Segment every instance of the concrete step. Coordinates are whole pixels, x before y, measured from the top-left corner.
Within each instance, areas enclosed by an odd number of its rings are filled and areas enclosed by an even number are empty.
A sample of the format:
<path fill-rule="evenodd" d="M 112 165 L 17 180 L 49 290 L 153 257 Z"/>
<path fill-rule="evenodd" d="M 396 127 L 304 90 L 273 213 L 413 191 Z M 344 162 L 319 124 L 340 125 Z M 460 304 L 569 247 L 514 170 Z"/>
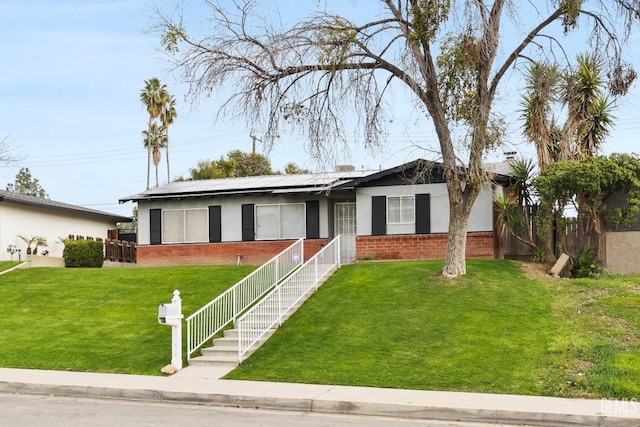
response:
<path fill-rule="evenodd" d="M 237 346 L 235 347 L 221 347 L 215 346 L 213 347 L 203 348 L 201 351 L 203 357 L 218 358 L 226 359 L 227 358 L 231 358 L 235 357 L 237 360 L 238 354 L 238 350 Z"/>
<path fill-rule="evenodd" d="M 236 354 L 234 357 L 202 356 L 197 357 L 193 358 L 189 361 L 189 365 L 196 366 L 226 367 L 234 367 L 238 366 L 238 358 Z"/>
<path fill-rule="evenodd" d="M 226 348 L 229 347 L 233 348 L 237 348 L 237 334 L 236 332 L 236 336 L 224 336 L 213 340 L 213 345 L 217 347 L 222 347 Z"/>

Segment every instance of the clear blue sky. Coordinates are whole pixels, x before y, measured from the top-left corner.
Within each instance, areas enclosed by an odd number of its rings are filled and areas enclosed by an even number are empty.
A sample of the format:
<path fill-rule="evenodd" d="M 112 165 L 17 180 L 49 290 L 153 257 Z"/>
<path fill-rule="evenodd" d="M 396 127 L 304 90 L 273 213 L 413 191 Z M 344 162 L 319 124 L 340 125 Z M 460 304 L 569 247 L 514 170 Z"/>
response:
<path fill-rule="evenodd" d="M 118 199 L 144 190 L 146 185 L 146 151 L 142 145 L 141 131 L 146 128 L 147 114 L 139 100 L 139 93 L 147 78 L 158 77 L 178 99 L 178 118 L 170 130 L 171 168 L 173 177 L 184 175 L 200 160 L 218 158 L 233 149 L 251 150 L 250 130 L 238 123 L 214 122 L 215 102 L 204 101 L 194 110 L 183 101 L 184 88 L 168 74 L 168 65 L 157 50 L 158 43 L 155 36 L 144 32 L 152 18 L 151 2 L 143 0 L 1 0 L 0 5 L 0 51 L 4 54 L 0 66 L 0 138 L 8 136 L 15 153 L 25 157 L 18 166 L 0 168 L 0 188 L 13 181 L 20 167 L 28 167 L 53 200 L 126 215 L 131 214 L 132 204 L 118 205 Z M 435 144 L 435 137 L 418 113 L 411 116 L 411 107 L 398 95 L 399 100 L 386 149 L 375 153 L 362 151 L 355 137 L 354 150 L 335 159 L 335 163 L 348 163 L 367 168 L 390 167 L 417 157 L 434 158 L 434 154 L 409 148 L 413 142 L 423 145 Z M 640 92 L 636 84 L 617 112 L 617 126 L 605 148 L 606 153 L 615 151 L 640 152 L 640 144 L 636 135 L 640 130 Z M 288 161 L 313 170 L 321 168 L 308 157 L 295 136 L 284 134 L 269 156 L 275 169 L 281 170 Z M 520 153 L 533 157 L 533 149 L 522 144 L 516 125 L 512 125 L 511 142 Z M 164 158 L 160 168 L 160 181 L 166 181 Z M 494 161 L 502 159 L 502 149 L 489 157 Z M 191 0 L 187 5 L 197 5 L 198 0 Z M 316 1 L 309 1 L 308 8 L 314 7 Z"/>

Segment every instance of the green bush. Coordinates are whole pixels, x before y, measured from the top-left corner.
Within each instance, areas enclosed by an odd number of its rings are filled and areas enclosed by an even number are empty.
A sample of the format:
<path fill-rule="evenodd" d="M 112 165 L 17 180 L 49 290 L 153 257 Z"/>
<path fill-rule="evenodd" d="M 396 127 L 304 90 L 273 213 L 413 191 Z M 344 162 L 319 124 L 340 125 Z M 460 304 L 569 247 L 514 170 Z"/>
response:
<path fill-rule="evenodd" d="M 577 278 L 592 277 L 599 274 L 603 271 L 599 265 L 593 250 L 590 246 L 585 246 L 580 253 L 575 256 L 572 271 L 572 277 Z"/>
<path fill-rule="evenodd" d="M 104 262 L 103 247 L 102 242 L 87 240 L 66 240 L 63 255 L 65 262 L 65 267 L 80 268 L 101 268 Z"/>

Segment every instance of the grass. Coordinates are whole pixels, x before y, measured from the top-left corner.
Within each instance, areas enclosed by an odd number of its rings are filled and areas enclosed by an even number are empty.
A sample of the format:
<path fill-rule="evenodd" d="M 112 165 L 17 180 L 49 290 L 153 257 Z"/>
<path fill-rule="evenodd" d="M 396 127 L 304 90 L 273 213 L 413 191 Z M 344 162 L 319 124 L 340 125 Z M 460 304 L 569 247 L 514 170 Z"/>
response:
<path fill-rule="evenodd" d="M 598 280 L 590 279 L 566 280 L 553 285 L 553 308 L 555 317 L 562 320 L 549 348 L 549 377 L 556 380 L 549 386 L 548 394 L 564 396 L 609 397 L 637 399 L 640 395 L 640 276 L 623 276 Z"/>
<path fill-rule="evenodd" d="M 372 263 L 344 266 L 272 338 L 238 369 L 230 374 L 228 378 L 292 382 L 320 383 L 398 388 L 538 394 L 542 389 L 543 366 L 549 334 L 554 328 L 548 292 L 542 284 L 523 277 L 516 263 L 496 261 L 469 262 L 469 275 L 453 283 L 439 278 L 441 262 Z"/>
<path fill-rule="evenodd" d="M 3 271 L 7 270 L 21 263 L 17 261 L 0 261 L 0 272 Z"/>
<path fill-rule="evenodd" d="M 529 394 L 569 397 L 638 399 L 640 389 L 640 276 L 569 280 L 524 274 L 522 264 L 501 260 L 468 260 L 468 275 L 452 281 L 438 278 L 441 262 L 379 262 L 345 265 L 241 367 L 230 373 L 228 378 L 417 389 Z M 174 289 L 182 291 L 184 313 L 189 314 L 253 270 L 247 266 L 114 269 L 23 269 L 0 276 L 0 309 L 5 315 L 0 341 L 0 366 L 9 367 L 158 375 L 159 369 L 170 361 L 170 329 L 157 324 L 157 305 L 170 300 Z"/>
<path fill-rule="evenodd" d="M 170 302 L 174 289 L 180 289 L 183 305 L 183 313 L 190 314 L 251 272 L 254 266 L 227 266 L 220 267 L 137 268 L 115 269 L 71 269 L 41 268 L 23 269 L 0 276 L 0 310 L 3 314 L 2 332 L 0 336 L 0 366 L 4 367 L 158 375 L 160 368 L 171 361 L 171 328 L 157 324 L 158 304 Z"/>
<path fill-rule="evenodd" d="M 533 280 L 524 275 L 518 263 L 498 260 L 468 261 L 468 275 L 452 282 L 437 277 L 442 265 L 438 262 L 370 263 L 344 266 L 260 349 L 227 378 L 418 389 L 549 395 L 553 396 L 638 398 L 640 394 L 640 347 L 637 339 L 640 334 L 640 284 L 636 276 L 600 280 Z"/>

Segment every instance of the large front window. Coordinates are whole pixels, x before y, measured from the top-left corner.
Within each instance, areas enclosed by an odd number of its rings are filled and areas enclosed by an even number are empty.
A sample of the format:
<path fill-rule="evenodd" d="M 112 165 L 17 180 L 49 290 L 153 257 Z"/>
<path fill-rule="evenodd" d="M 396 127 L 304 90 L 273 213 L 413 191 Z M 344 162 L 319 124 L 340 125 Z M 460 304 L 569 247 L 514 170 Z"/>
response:
<path fill-rule="evenodd" d="M 163 243 L 182 243 L 207 242 L 209 238 L 208 227 L 208 213 L 207 209 L 182 209 L 180 210 L 163 210 L 162 233 L 162 239 Z"/>
<path fill-rule="evenodd" d="M 387 198 L 387 222 L 390 224 L 410 224 L 415 222 L 415 196 L 391 196 Z"/>
<path fill-rule="evenodd" d="M 282 204 L 256 205 L 255 209 L 256 219 L 256 239 L 260 240 L 281 239 L 296 239 L 305 237 L 305 203 L 294 203 L 292 204 Z"/>

